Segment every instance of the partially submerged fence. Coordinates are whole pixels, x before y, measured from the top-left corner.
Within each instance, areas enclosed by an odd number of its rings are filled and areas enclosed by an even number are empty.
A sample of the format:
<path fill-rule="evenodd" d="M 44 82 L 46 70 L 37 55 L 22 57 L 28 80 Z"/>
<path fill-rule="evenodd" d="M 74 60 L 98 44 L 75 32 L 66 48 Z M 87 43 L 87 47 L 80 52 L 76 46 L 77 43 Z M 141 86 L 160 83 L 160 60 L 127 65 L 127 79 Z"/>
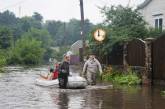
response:
<path fill-rule="evenodd" d="M 154 80 L 160 80 L 164 81 L 165 79 L 165 36 L 161 36 L 163 37 L 160 37 L 153 42 L 152 49 L 152 75 Z"/>
<path fill-rule="evenodd" d="M 163 82 L 165 85 L 165 35 L 163 35 L 155 40 L 147 39 L 144 41 L 140 39 L 135 39 L 131 41 L 125 43 L 121 45 L 122 44 L 115 44 L 112 49 L 111 53 L 107 56 L 102 56 L 99 58 L 101 62 L 101 63 L 105 64 L 105 63 L 116 66 L 130 66 L 134 68 L 141 69 L 142 77 L 143 79 L 148 81 L 153 80 L 153 81 L 156 80 Z M 80 55 L 82 55 L 81 52 Z"/>
<path fill-rule="evenodd" d="M 135 39 L 129 42 L 125 43 L 126 45 L 126 50 L 122 49 L 124 48 L 124 44 L 123 46 L 114 47 L 111 54 L 109 54 L 109 64 L 114 65 L 122 65 L 126 64 L 129 66 L 141 68 L 143 68 L 145 71 L 142 72 L 142 77 L 143 75 L 145 79 L 147 79 L 155 81 L 161 81 L 161 83 L 165 84 L 165 35 L 160 37 L 155 40 L 149 41 L 149 42 L 141 40 L 142 39 Z M 125 59 L 124 57 L 125 55 Z"/>
<path fill-rule="evenodd" d="M 143 40 L 139 39 L 135 39 L 133 40 L 129 42 L 128 41 L 127 48 L 127 53 L 126 57 L 127 63 L 129 66 L 145 66 L 145 42 Z"/>

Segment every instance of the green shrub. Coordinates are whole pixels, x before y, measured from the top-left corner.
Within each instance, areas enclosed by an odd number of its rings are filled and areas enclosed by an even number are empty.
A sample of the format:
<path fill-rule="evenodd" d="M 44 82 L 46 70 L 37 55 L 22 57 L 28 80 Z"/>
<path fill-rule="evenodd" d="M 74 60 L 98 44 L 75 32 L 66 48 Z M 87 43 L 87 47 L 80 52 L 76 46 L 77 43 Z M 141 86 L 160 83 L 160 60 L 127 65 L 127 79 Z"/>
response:
<path fill-rule="evenodd" d="M 0 72 L 3 72 L 5 70 L 3 68 L 6 64 L 6 59 L 5 52 L 1 51 L 0 52 Z"/>
<path fill-rule="evenodd" d="M 23 37 L 17 41 L 16 45 L 11 51 L 11 56 L 9 60 L 9 63 L 12 64 L 18 64 L 31 65 L 35 65 L 40 64 L 43 60 L 44 50 L 41 46 L 41 41 L 37 41 L 36 39 L 25 37 Z"/>
<path fill-rule="evenodd" d="M 104 73 L 102 77 L 103 81 L 109 82 L 109 81 L 119 84 L 136 85 L 141 83 L 141 80 L 136 73 L 137 72 L 134 72 L 130 70 L 127 72 L 122 72 L 115 70 L 117 71 L 111 70 L 113 71 Z"/>
<path fill-rule="evenodd" d="M 161 95 L 165 96 L 165 91 L 161 91 Z"/>
<path fill-rule="evenodd" d="M 0 55 L 0 67 L 4 67 L 2 66 L 6 65 L 6 59 L 5 54 L 4 56 L 1 52 Z"/>

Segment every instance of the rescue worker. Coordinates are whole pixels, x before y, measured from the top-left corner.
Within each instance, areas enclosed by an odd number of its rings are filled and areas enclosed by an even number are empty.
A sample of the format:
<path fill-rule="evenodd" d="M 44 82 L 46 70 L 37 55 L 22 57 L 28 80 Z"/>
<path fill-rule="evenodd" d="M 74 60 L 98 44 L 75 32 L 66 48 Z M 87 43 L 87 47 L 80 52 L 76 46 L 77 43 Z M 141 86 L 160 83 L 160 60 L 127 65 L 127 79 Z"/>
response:
<path fill-rule="evenodd" d="M 59 73 L 58 77 L 59 81 L 59 87 L 62 88 L 66 89 L 67 87 L 69 72 L 69 65 L 70 57 L 66 55 L 64 56 L 64 60 L 61 64 L 59 68 Z"/>
<path fill-rule="evenodd" d="M 102 72 L 102 68 L 100 62 L 96 59 L 94 54 L 90 54 L 89 57 L 89 58 L 85 63 L 83 69 L 82 75 L 85 77 L 86 77 L 87 81 L 89 85 L 96 85 L 96 78 L 98 70 L 99 71 L 101 76 Z"/>

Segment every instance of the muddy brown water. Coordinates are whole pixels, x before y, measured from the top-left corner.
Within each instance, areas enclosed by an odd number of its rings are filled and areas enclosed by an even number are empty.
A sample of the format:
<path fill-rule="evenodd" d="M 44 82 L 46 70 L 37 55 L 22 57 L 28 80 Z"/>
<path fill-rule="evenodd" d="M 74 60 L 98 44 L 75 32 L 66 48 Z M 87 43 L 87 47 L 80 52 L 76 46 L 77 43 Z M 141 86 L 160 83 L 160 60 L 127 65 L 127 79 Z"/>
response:
<path fill-rule="evenodd" d="M 39 77 L 40 72 L 47 72 L 47 67 L 43 66 L 45 67 L 35 68 L 29 68 L 25 69 L 21 67 L 8 67 L 6 73 L 1 74 L 0 81 L 0 109 L 165 109 L 165 96 L 164 96 L 160 94 L 161 90 L 165 90 L 165 88 L 163 87 L 149 87 L 133 86 L 135 87 L 121 86 L 107 87 L 108 85 L 98 84 L 100 85 L 90 87 L 90 86 L 86 89 L 60 89 L 57 87 L 43 87 L 37 86 L 34 84 L 34 80 Z M 72 71 L 74 71 L 74 68 L 72 68 Z"/>

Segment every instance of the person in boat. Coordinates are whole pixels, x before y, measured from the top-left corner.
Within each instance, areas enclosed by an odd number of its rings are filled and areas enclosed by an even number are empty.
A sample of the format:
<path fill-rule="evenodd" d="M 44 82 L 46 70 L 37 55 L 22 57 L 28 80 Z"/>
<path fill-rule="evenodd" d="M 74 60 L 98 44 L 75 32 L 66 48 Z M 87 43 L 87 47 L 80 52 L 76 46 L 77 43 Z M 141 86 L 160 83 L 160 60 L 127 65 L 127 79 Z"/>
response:
<path fill-rule="evenodd" d="M 64 55 L 64 59 L 62 63 L 60 64 L 59 71 L 58 80 L 59 78 L 59 87 L 61 88 L 65 88 L 63 89 L 67 88 L 68 79 L 69 73 L 69 67 L 70 57 L 66 55 Z"/>
<path fill-rule="evenodd" d="M 57 79 L 59 74 L 59 64 L 57 64 L 59 63 L 55 64 L 55 69 L 53 73 L 52 80 Z"/>
<path fill-rule="evenodd" d="M 59 65 L 60 64 L 56 63 L 53 68 L 51 65 L 50 70 L 50 71 L 47 75 L 47 76 L 40 75 L 41 77 L 42 78 L 48 80 L 53 80 L 58 78 L 59 70 Z"/>
<path fill-rule="evenodd" d="M 101 76 L 102 74 L 102 68 L 100 62 L 96 59 L 94 54 L 92 52 L 89 56 L 89 58 L 85 63 L 83 69 L 82 76 L 86 78 L 88 83 L 88 85 L 96 85 L 96 79 L 97 73 L 99 70 Z"/>

